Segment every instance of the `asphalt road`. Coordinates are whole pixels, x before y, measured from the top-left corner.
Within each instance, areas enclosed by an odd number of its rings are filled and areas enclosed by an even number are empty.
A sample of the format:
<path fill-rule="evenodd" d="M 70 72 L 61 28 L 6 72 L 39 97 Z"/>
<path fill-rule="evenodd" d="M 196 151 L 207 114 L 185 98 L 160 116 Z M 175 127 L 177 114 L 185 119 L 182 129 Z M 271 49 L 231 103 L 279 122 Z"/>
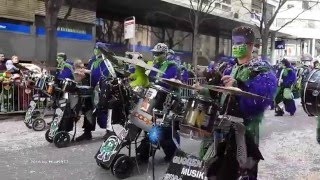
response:
<path fill-rule="evenodd" d="M 0 122 L 0 180 L 6 180 L 17 179 L 26 180 L 30 179 L 37 180 L 53 179 L 60 180 L 102 180 L 106 179 L 111 180 L 116 179 L 111 173 L 97 166 L 94 157 L 95 154 L 102 143 L 102 137 L 105 131 L 101 129 L 97 129 L 94 133 L 94 139 L 80 144 L 73 144 L 66 148 L 58 149 L 54 145 L 47 142 L 44 137 L 45 131 L 37 132 L 26 128 L 20 116 L 19 118 Z M 295 116 L 286 115 L 282 117 L 275 117 L 272 111 L 266 111 L 265 118 L 261 126 L 261 134 L 260 149 L 265 159 L 259 165 L 259 179 L 268 180 L 302 180 L 306 179 L 313 180 L 320 180 L 320 148 L 315 139 L 315 133 L 316 123 L 315 118 L 309 117 L 304 113 L 300 105 L 298 105 L 298 110 Z M 138 180 L 151 179 L 151 167 L 144 165 L 135 170 L 135 174 L 128 180 Z M 160 150 L 156 155 L 156 175 L 157 179 L 163 176 L 168 166 L 162 159 L 164 155 Z M 199 146 L 199 142 L 188 139 L 182 139 L 182 147 L 189 153 L 197 155 Z M 80 135 L 81 127 L 79 123 L 78 131 Z"/>

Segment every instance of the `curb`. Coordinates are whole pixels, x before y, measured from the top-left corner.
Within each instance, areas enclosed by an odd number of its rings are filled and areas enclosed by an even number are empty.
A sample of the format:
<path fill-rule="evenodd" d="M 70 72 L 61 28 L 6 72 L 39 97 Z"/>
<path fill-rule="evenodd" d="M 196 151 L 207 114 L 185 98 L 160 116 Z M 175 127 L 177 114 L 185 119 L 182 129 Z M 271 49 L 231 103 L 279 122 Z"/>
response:
<path fill-rule="evenodd" d="M 11 115 L 5 114 L 7 115 L 0 115 L 0 121 L 11 120 L 13 121 L 22 120 L 24 119 L 24 115 L 16 115 L 18 114 Z"/>

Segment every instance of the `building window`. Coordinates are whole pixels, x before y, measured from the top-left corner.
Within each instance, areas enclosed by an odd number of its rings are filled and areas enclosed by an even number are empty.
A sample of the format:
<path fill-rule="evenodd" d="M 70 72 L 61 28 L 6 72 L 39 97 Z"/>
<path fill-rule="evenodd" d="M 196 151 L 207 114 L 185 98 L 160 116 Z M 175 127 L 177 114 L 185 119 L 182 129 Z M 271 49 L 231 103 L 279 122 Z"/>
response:
<path fill-rule="evenodd" d="M 305 11 L 306 10 L 310 8 L 310 4 L 309 3 L 311 2 L 307 1 L 303 1 L 302 3 L 302 7 Z"/>
<path fill-rule="evenodd" d="M 59 19 L 58 22 L 58 26 L 57 30 L 60 31 L 77 33 L 82 34 L 91 34 L 92 36 L 92 25 L 90 24 L 83 23 L 72 21 L 67 20 L 63 20 Z M 35 23 L 36 27 L 39 28 L 45 28 L 45 17 L 41 16 L 36 16 Z"/>
<path fill-rule="evenodd" d="M 222 0 L 224 1 L 216 2 L 215 3 L 215 8 L 217 8 L 225 11 L 230 12 L 232 8 L 231 7 L 231 1 L 229 0 Z"/>

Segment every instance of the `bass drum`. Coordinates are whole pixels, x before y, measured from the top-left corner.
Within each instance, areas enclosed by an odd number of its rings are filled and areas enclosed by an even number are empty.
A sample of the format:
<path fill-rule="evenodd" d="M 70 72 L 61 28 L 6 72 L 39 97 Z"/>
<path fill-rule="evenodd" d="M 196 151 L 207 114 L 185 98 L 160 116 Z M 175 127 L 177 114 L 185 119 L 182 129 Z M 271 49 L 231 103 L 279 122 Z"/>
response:
<path fill-rule="evenodd" d="M 309 75 L 305 82 L 303 84 L 303 90 L 301 100 L 302 98 L 302 103 L 304 111 L 310 116 L 319 116 L 320 114 L 320 70 L 318 69 L 314 69 L 316 70 L 312 70 Z"/>

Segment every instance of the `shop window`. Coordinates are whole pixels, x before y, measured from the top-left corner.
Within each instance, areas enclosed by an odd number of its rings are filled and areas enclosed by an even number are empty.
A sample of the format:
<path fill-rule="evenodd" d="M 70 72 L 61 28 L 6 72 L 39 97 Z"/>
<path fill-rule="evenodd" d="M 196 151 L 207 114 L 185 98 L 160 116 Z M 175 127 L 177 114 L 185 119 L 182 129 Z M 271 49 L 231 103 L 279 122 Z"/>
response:
<path fill-rule="evenodd" d="M 57 30 L 60 31 L 77 33 L 82 34 L 88 34 L 92 35 L 92 25 L 90 24 L 82 23 L 73 21 L 65 20 L 60 20 L 59 18 L 58 22 L 58 26 Z M 35 23 L 37 28 L 45 28 L 45 17 L 40 16 L 36 16 L 36 19 Z"/>

